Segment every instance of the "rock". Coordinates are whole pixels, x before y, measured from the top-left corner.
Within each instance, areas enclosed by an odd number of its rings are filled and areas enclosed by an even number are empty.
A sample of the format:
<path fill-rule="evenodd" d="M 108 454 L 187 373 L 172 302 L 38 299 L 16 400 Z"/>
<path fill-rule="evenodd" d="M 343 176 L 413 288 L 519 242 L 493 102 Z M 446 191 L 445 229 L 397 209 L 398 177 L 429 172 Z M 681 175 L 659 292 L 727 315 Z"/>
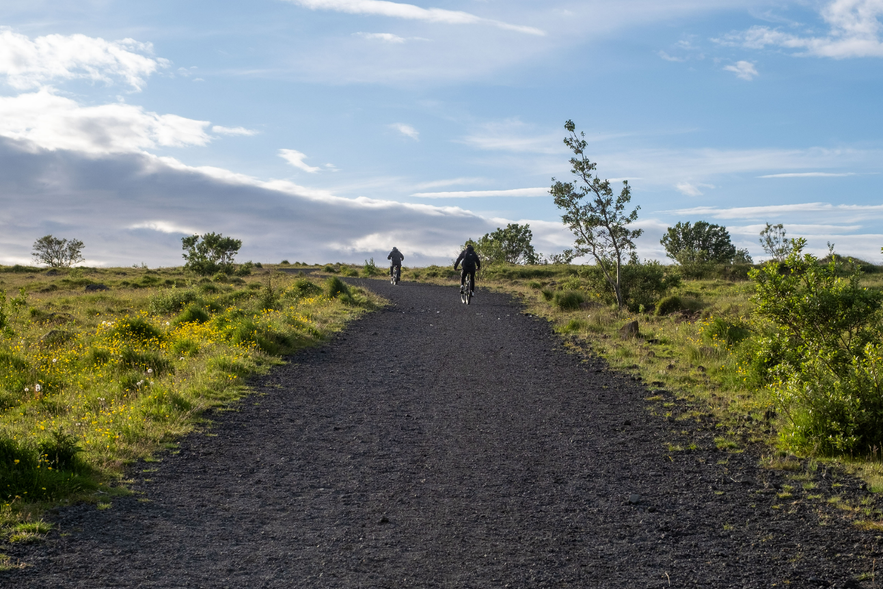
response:
<path fill-rule="evenodd" d="M 85 286 L 85 292 L 91 292 L 109 290 L 109 287 L 103 284 L 90 284 Z"/>
<path fill-rule="evenodd" d="M 73 333 L 66 331 L 53 329 L 42 336 L 39 340 L 39 344 L 42 346 L 54 346 L 63 344 L 73 338 Z"/>
<path fill-rule="evenodd" d="M 635 505 L 640 503 L 642 498 L 641 499 L 641 495 L 635 493 L 630 494 L 630 495 L 628 499 L 628 503 Z"/>
<path fill-rule="evenodd" d="M 626 324 L 620 328 L 620 333 L 621 337 L 626 338 L 630 338 L 639 336 L 639 325 L 637 319 Z"/>
<path fill-rule="evenodd" d="M 61 274 L 62 273 L 54 269 L 49 269 L 51 270 L 46 271 L 44 275 L 47 276 L 57 276 Z"/>

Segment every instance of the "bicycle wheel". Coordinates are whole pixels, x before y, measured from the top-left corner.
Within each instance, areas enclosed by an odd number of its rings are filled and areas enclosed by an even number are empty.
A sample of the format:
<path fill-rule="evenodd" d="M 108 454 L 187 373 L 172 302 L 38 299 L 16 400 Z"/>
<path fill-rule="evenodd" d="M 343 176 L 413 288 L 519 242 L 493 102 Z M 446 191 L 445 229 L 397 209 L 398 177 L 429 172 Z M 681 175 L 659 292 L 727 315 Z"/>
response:
<path fill-rule="evenodd" d="M 466 303 L 466 284 L 468 284 L 468 278 L 467 276 L 466 282 L 461 287 L 460 295 L 461 303 Z"/>
<path fill-rule="evenodd" d="M 468 306 L 471 302 L 472 294 L 472 284 L 471 277 L 467 276 L 465 283 L 464 301 Z"/>

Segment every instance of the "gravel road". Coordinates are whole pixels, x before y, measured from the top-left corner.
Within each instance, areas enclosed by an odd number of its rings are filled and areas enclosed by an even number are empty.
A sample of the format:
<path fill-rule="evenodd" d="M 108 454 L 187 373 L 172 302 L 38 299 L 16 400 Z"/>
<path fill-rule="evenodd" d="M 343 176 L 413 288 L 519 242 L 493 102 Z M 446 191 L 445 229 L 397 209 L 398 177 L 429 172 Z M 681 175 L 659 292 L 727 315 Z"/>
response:
<path fill-rule="evenodd" d="M 718 452 L 710 425 L 662 417 L 643 382 L 608 369 L 603 361 L 565 352 L 546 321 L 529 316 L 506 295 L 480 291 L 470 306 L 460 304 L 455 287 L 363 281 L 393 304 L 358 321 L 327 344 L 292 356 L 289 363 L 252 382 L 257 393 L 232 410 L 214 414 L 212 429 L 183 439 L 178 453 L 133 469 L 135 495 L 115 500 L 109 510 L 81 504 L 52 515 L 57 527 L 45 543 L 0 548 L 30 566 L 0 574 L 2 588 L 38 587 L 423 588 L 569 587 L 634 588 L 876 587 L 870 575 L 882 550 L 880 533 L 857 530 L 828 502 L 812 498 L 783 473 L 760 469 L 756 454 Z M 822 469 L 813 492 L 863 497 L 859 483 Z M 688 440 L 698 444 L 694 450 L 672 451 L 671 446 Z"/>

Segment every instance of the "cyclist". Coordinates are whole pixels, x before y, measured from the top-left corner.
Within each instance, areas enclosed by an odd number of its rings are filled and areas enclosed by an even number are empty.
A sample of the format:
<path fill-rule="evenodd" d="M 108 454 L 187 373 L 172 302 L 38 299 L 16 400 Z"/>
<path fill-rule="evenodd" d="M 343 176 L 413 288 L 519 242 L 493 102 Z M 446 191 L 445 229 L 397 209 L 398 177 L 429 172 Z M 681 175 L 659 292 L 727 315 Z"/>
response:
<path fill-rule="evenodd" d="M 472 244 L 467 244 L 466 249 L 461 252 L 454 265 L 455 271 L 462 262 L 461 278 L 460 293 L 464 292 L 465 279 L 468 273 L 470 277 L 472 286 L 472 293 L 474 296 L 475 280 L 475 275 L 476 269 L 480 269 L 481 264 L 479 256 L 475 252 Z"/>
<path fill-rule="evenodd" d="M 401 267 L 404 255 L 394 246 L 388 256 L 388 260 L 391 260 L 390 272 L 390 276 L 393 276 L 395 274 L 396 268 L 398 268 L 399 276 L 401 275 Z"/>

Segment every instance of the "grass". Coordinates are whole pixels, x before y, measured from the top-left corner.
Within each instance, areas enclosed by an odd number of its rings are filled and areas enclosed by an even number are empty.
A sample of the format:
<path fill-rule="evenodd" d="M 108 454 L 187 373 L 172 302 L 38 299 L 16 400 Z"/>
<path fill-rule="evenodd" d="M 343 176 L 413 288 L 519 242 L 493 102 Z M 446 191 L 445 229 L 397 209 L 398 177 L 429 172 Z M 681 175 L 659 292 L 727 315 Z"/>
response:
<path fill-rule="evenodd" d="M 40 268 L 0 267 L 0 541 L 27 542 L 44 535 L 41 514 L 50 506 L 86 500 L 108 509 L 114 496 L 125 493 L 124 468 L 138 460 L 151 461 L 154 453 L 195 428 L 203 427 L 205 410 L 226 407 L 248 393 L 245 378 L 280 363 L 283 355 L 317 343 L 349 321 L 379 304 L 377 297 L 334 280 L 293 275 L 265 267 L 249 276 L 201 278 L 173 269 L 120 268 L 49 271 Z M 107 290 L 86 291 L 89 284 L 102 284 Z"/>

